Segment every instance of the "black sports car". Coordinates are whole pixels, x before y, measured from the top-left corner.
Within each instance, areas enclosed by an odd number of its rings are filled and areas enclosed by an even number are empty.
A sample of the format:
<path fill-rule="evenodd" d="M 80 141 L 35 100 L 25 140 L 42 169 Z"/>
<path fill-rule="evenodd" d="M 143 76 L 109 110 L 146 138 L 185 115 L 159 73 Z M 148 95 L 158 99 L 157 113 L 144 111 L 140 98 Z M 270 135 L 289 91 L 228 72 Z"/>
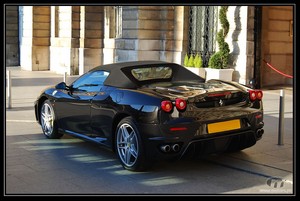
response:
<path fill-rule="evenodd" d="M 42 128 L 44 135 L 48 138 L 60 138 L 65 133 L 104 145 L 116 152 L 122 166 L 126 169 L 134 171 L 144 170 L 156 159 L 178 159 L 189 154 L 200 155 L 228 151 L 237 151 L 253 146 L 264 134 L 262 91 L 249 88 L 233 81 L 211 80 L 207 81 L 178 64 L 158 61 L 139 61 L 110 64 L 96 67 L 81 76 L 69 86 L 62 82 L 51 88 L 46 89 L 35 101 L 35 112 L 36 118 Z"/>

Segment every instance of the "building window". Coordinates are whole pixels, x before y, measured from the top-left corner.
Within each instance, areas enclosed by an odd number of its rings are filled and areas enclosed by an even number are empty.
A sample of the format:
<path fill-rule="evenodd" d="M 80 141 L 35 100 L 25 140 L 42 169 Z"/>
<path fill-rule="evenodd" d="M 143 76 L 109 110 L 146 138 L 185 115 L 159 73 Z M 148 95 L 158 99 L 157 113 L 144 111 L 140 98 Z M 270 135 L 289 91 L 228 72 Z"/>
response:
<path fill-rule="evenodd" d="M 204 66 L 208 66 L 208 61 L 211 55 L 215 52 L 216 48 L 217 25 L 218 23 L 218 6 L 191 6 L 189 12 L 189 29 L 188 54 L 194 54 L 192 55 L 198 54 L 202 56 Z"/>

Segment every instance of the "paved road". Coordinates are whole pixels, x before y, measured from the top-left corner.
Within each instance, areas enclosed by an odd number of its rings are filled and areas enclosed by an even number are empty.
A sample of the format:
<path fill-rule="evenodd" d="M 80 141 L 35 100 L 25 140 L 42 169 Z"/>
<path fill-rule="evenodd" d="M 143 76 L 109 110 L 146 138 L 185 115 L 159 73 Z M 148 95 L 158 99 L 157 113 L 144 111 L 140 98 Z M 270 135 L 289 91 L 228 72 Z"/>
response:
<path fill-rule="evenodd" d="M 284 145 L 278 145 L 278 126 L 279 90 L 264 90 L 265 128 L 265 133 L 262 139 L 254 146 L 237 153 L 212 155 L 198 159 L 156 163 L 150 171 L 139 173 L 130 172 L 123 169 L 113 153 L 97 145 L 65 135 L 61 140 L 49 140 L 44 137 L 41 130 L 34 117 L 33 102 L 42 89 L 49 85 L 54 84 L 62 80 L 62 76 L 47 72 L 38 72 L 40 73 L 14 70 L 12 74 L 13 79 L 12 98 L 13 107 L 6 110 L 5 161 L 5 182 L 4 191 L 6 195 L 81 195 L 85 194 L 92 195 L 172 195 L 176 194 L 187 195 L 244 194 L 248 195 L 259 194 L 283 194 L 289 195 L 293 194 L 294 185 L 293 126 L 293 92 L 291 88 L 285 88 Z"/>

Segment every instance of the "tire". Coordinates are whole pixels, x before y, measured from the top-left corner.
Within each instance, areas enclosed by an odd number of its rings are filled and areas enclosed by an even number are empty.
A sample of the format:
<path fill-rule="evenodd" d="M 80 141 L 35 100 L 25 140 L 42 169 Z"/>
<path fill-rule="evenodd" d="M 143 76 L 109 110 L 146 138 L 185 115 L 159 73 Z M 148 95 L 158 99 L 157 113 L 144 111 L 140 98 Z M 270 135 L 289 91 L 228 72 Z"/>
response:
<path fill-rule="evenodd" d="M 140 134 L 139 130 L 138 130 L 135 122 L 132 117 L 126 117 L 120 121 L 117 127 L 115 135 L 115 144 L 116 152 L 120 162 L 125 169 L 132 171 L 143 171 L 149 168 L 149 161 L 147 161 L 146 156 L 144 151 Z"/>
<path fill-rule="evenodd" d="M 57 139 L 62 137 L 63 135 L 64 134 L 58 133 L 57 125 L 55 119 L 55 114 L 52 106 L 50 101 L 49 100 L 45 100 L 42 105 L 40 112 L 40 121 L 43 132 L 46 137 L 50 139 Z"/>

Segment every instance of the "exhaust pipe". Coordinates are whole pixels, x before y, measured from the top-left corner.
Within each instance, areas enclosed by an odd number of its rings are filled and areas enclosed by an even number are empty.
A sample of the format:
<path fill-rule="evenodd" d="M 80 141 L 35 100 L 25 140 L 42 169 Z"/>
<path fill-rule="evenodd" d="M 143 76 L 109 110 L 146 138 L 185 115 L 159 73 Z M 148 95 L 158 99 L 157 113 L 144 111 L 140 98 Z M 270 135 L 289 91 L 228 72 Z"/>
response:
<path fill-rule="evenodd" d="M 172 144 L 172 149 L 174 152 L 178 152 L 180 148 L 178 144 L 174 144 L 173 146 Z"/>
<path fill-rule="evenodd" d="M 160 147 L 163 152 L 169 152 L 171 149 L 170 145 L 163 145 Z"/>
<path fill-rule="evenodd" d="M 261 138 L 264 132 L 264 130 L 262 129 L 257 129 L 256 133 L 256 137 L 259 138 Z"/>

